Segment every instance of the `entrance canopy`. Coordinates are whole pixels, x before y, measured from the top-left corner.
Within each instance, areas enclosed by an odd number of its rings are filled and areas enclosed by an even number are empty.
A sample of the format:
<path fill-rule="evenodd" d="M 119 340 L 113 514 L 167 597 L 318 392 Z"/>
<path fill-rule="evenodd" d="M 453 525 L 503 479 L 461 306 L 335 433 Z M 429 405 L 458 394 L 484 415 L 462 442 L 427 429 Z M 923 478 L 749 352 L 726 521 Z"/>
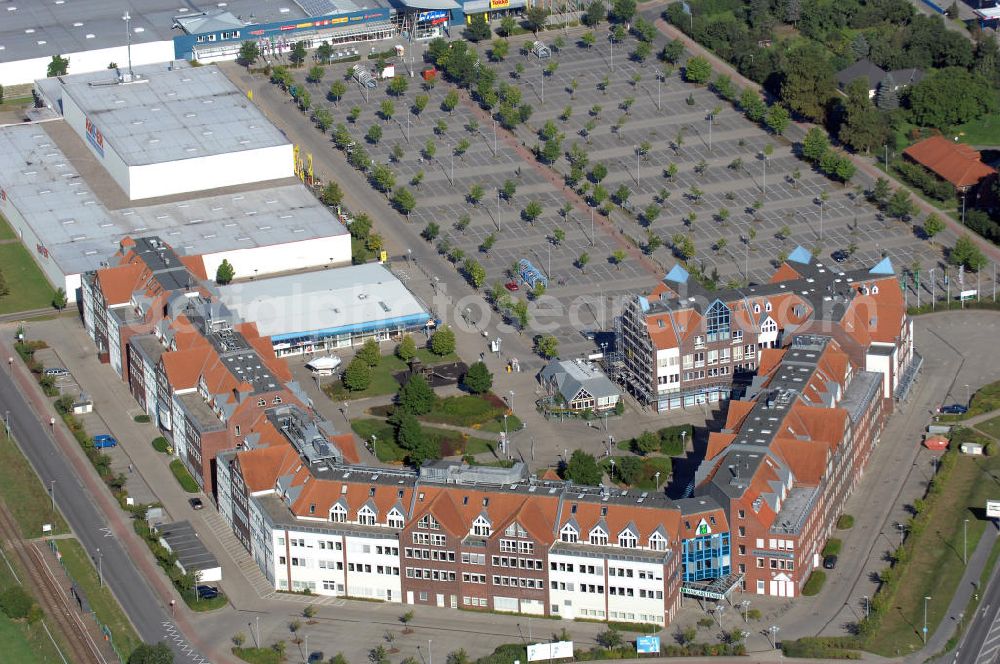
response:
<path fill-rule="evenodd" d="M 737 573 L 701 582 L 692 582 L 684 583 L 682 587 L 682 593 L 689 596 L 715 600 L 721 600 L 726 598 L 733 590 L 739 586 L 744 576 L 742 573 Z"/>

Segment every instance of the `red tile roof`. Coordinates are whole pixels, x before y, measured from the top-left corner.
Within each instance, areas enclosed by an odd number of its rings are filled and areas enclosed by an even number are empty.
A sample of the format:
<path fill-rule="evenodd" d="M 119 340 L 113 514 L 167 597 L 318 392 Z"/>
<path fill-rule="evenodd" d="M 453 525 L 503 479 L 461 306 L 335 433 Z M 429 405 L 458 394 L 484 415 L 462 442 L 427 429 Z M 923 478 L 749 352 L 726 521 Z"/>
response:
<path fill-rule="evenodd" d="M 994 169 L 980 161 L 980 154 L 968 145 L 951 141 L 941 136 L 932 136 L 905 149 L 904 154 L 914 161 L 925 167 L 957 188 L 967 188 L 975 185 L 983 178 L 996 173 Z"/>

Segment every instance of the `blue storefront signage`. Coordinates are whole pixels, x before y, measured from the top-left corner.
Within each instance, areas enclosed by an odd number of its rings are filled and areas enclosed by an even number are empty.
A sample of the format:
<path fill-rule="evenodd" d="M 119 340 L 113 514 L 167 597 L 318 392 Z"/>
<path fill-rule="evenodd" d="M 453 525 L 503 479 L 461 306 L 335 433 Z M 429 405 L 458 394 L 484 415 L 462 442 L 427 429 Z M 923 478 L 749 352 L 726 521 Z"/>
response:
<path fill-rule="evenodd" d="M 636 642 L 636 650 L 638 654 L 652 654 L 660 652 L 660 638 L 657 636 L 638 636 Z"/>
<path fill-rule="evenodd" d="M 433 21 L 441 19 L 447 19 L 449 16 L 449 12 L 445 10 L 436 10 L 434 11 L 428 11 L 422 12 L 417 15 L 417 21 L 423 22 L 424 21 Z"/>

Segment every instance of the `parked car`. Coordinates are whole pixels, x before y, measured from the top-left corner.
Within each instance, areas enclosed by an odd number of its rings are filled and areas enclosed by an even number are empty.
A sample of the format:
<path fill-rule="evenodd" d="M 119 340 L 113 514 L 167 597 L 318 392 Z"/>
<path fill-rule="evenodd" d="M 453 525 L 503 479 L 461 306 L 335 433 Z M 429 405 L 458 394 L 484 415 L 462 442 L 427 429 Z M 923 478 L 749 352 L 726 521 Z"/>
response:
<path fill-rule="evenodd" d="M 831 570 L 835 569 L 838 559 L 838 555 L 829 555 L 823 558 L 823 567 L 826 569 Z"/>
<path fill-rule="evenodd" d="M 198 585 L 197 588 L 198 599 L 213 599 L 219 596 L 220 593 L 218 589 L 214 587 L 206 585 Z"/>
<path fill-rule="evenodd" d="M 70 372 L 64 368 L 59 367 L 45 368 L 42 374 L 46 376 L 56 377 L 60 377 L 69 376 Z"/>
<path fill-rule="evenodd" d="M 592 330 L 582 330 L 581 335 L 586 339 L 591 341 L 595 340 L 596 333 Z"/>
<path fill-rule="evenodd" d="M 189 499 L 189 503 L 194 510 L 200 510 L 204 508 L 203 500 L 197 497 Z"/>
<path fill-rule="evenodd" d="M 108 434 L 100 434 L 93 437 L 93 444 L 96 449 L 103 449 L 116 447 L 118 443 L 114 437 Z"/>
<path fill-rule="evenodd" d="M 308 664 L 321 664 L 324 660 L 324 653 L 321 651 L 315 651 L 310 653 L 308 659 Z"/>
<path fill-rule="evenodd" d="M 831 254 L 831 257 L 835 262 L 840 263 L 844 262 L 851 256 L 848 252 L 844 250 L 837 250 Z"/>
<path fill-rule="evenodd" d="M 955 404 L 945 405 L 939 408 L 939 412 L 946 414 L 956 414 L 960 415 L 968 412 L 968 407 L 961 404 Z"/>
<path fill-rule="evenodd" d="M 510 281 L 504 284 L 505 287 L 508 291 L 515 292 L 519 291 L 519 284 L 515 281 Z"/>

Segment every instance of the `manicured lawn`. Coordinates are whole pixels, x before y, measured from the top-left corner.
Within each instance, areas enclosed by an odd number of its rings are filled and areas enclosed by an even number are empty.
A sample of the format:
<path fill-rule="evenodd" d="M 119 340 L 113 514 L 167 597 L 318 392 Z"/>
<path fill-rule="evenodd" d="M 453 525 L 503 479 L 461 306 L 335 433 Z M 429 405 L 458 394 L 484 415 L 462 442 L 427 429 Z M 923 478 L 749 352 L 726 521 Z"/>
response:
<path fill-rule="evenodd" d="M 661 456 L 640 457 L 641 467 L 637 478 L 633 484 L 625 485 L 634 488 L 653 491 L 657 490 L 657 481 L 660 489 L 666 485 L 670 478 L 672 470 L 672 462 L 669 457 Z M 610 460 L 614 460 L 616 465 L 614 481 L 620 484 L 621 480 L 618 469 L 624 456 L 618 456 L 604 459 L 599 463 L 603 470 L 610 475 Z M 658 481 L 656 477 L 656 472 L 660 473 Z"/>
<path fill-rule="evenodd" d="M 0 103 L 0 110 L 9 111 L 21 107 L 27 107 L 34 101 L 30 95 L 25 97 L 15 97 L 9 98 L 5 97 L 2 103 Z"/>
<path fill-rule="evenodd" d="M 954 127 L 949 133 L 950 136 L 958 136 L 960 142 L 978 146 L 1000 146 L 1000 120 L 994 115 L 987 114 L 978 120 Z"/>
<path fill-rule="evenodd" d="M 431 412 L 420 418 L 426 421 L 447 424 L 455 426 L 470 427 L 487 423 L 499 419 L 500 426 L 499 430 L 503 430 L 503 415 L 507 410 L 506 405 L 500 398 L 493 395 L 461 395 L 437 399 Z M 510 417 L 508 417 L 508 427 L 510 427 Z"/>
<path fill-rule="evenodd" d="M 189 493 L 198 493 L 200 489 L 197 483 L 187 470 L 179 459 L 174 459 L 170 464 L 170 468 L 173 474 L 183 489 Z"/>
<path fill-rule="evenodd" d="M 876 633 L 867 640 L 866 647 L 876 653 L 886 656 L 895 656 L 895 652 L 906 653 L 920 648 L 923 619 L 923 596 L 931 596 L 936 600 L 928 603 L 928 628 L 933 633 L 942 619 L 963 572 L 963 520 L 968 519 L 968 552 L 974 550 L 988 522 L 974 518 L 988 498 L 995 497 L 998 474 L 1000 470 L 1000 457 L 989 458 L 960 456 L 930 515 L 927 526 L 914 543 L 912 560 L 908 563 L 896 593 Z"/>
<path fill-rule="evenodd" d="M 4 661 L 46 664 L 62 663 L 59 651 L 45 631 L 40 622 L 30 626 L 27 622 L 14 622 L 0 612 L 0 642 L 3 646 Z M 8 566 L 0 558 L 0 590 L 17 585 L 17 581 Z M 28 577 L 17 567 L 16 558 L 9 550 L 3 550 L 6 557 L 17 570 L 18 577 L 23 581 Z M 53 637 L 61 639 L 60 634 L 54 630 Z M 60 647 L 65 650 L 68 658 L 68 650 L 64 643 Z M 33 592 L 32 587 L 25 587 L 29 594 Z"/>
<path fill-rule="evenodd" d="M 408 369 L 408 365 L 391 352 L 384 355 L 378 366 L 372 369 L 372 382 L 366 390 L 353 392 L 346 389 L 339 377 L 323 387 L 323 391 L 333 400 L 337 402 L 395 393 L 400 387 L 399 383 L 395 380 L 394 375 Z M 458 355 L 450 354 L 442 357 L 432 354 L 428 348 L 417 348 L 417 356 L 425 366 L 458 361 Z"/>
<path fill-rule="evenodd" d="M 33 469 L 17 447 L 12 439 L 6 439 L 0 429 L 0 495 L 19 524 L 22 535 L 26 538 L 33 538 L 41 536 L 41 526 L 45 523 L 52 524 L 54 534 L 69 532 L 60 513 L 53 514 L 51 508 L 51 499 L 47 490 L 41 483 Z M 58 498 L 58 485 L 56 488 Z"/>
<path fill-rule="evenodd" d="M 107 585 L 101 586 L 99 582 L 98 573 L 87 554 L 77 540 L 73 539 L 58 540 L 58 547 L 62 557 L 62 563 L 72 578 L 80 585 L 99 620 L 111 630 L 112 642 L 120 653 L 126 657 L 142 642 Z"/>
<path fill-rule="evenodd" d="M 0 214 L 0 240 L 5 240 L 16 239 L 16 235 L 5 218 Z"/>
<path fill-rule="evenodd" d="M 10 291 L 7 295 L 0 297 L 0 314 L 31 310 L 51 306 L 54 291 L 21 243 L 0 244 L 0 267 Z"/>
<path fill-rule="evenodd" d="M 1000 381 L 988 384 L 976 391 L 972 397 L 970 407 L 966 417 L 971 417 L 1000 409 Z"/>
<path fill-rule="evenodd" d="M 822 556 L 839 555 L 842 547 L 842 540 L 835 538 L 830 538 L 826 543 L 822 551 Z"/>
<path fill-rule="evenodd" d="M 371 439 L 372 434 L 376 435 L 376 450 L 379 460 L 388 463 L 405 461 L 407 452 L 396 445 L 394 438 L 394 428 L 383 420 L 373 419 L 360 419 L 352 422 L 352 430 L 367 442 Z M 487 439 L 472 437 L 467 439 L 460 433 L 450 430 L 424 426 L 423 431 L 432 440 L 436 442 L 443 456 L 452 456 L 466 454 L 476 455 L 486 452 L 492 452 L 496 442 Z"/>

